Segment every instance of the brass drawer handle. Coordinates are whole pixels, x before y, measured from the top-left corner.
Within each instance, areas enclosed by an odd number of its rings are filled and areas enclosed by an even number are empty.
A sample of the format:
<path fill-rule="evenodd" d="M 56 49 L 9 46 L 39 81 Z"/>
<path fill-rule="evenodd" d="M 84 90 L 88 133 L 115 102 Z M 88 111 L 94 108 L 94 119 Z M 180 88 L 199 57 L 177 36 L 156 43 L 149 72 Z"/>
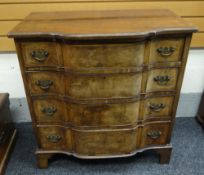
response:
<path fill-rule="evenodd" d="M 167 75 L 163 76 L 158 76 L 154 77 L 154 81 L 159 85 L 168 85 L 166 84 L 170 81 L 170 77 Z"/>
<path fill-rule="evenodd" d="M 62 138 L 61 136 L 57 135 L 48 135 L 47 138 L 50 142 L 55 143 L 59 142 Z"/>
<path fill-rule="evenodd" d="M 51 80 L 37 80 L 36 83 L 37 87 L 38 86 L 43 90 L 48 90 L 50 87 L 51 86 L 53 85 L 53 81 Z"/>
<path fill-rule="evenodd" d="M 160 131 L 151 130 L 153 131 L 149 131 L 147 134 L 147 136 L 151 138 L 152 139 L 158 139 L 162 134 L 162 132 Z"/>
<path fill-rule="evenodd" d="M 4 141 L 6 135 L 5 131 L 2 131 L 0 134 L 0 143 L 1 145 Z"/>
<path fill-rule="evenodd" d="M 48 51 L 43 50 L 39 49 L 41 50 L 32 51 L 30 54 L 32 58 L 39 62 L 41 62 L 45 61 L 49 54 Z"/>
<path fill-rule="evenodd" d="M 162 103 L 158 104 L 151 104 L 149 105 L 149 109 L 150 109 L 155 112 L 159 112 L 166 107 L 166 105 Z"/>
<path fill-rule="evenodd" d="M 43 107 L 41 110 L 44 114 L 48 116 L 52 116 L 56 113 L 57 109 L 57 108 L 53 106 L 48 106 L 50 107 Z"/>
<path fill-rule="evenodd" d="M 172 55 L 175 50 L 175 48 L 171 47 L 161 47 L 157 49 L 157 51 L 161 56 L 166 57 Z"/>

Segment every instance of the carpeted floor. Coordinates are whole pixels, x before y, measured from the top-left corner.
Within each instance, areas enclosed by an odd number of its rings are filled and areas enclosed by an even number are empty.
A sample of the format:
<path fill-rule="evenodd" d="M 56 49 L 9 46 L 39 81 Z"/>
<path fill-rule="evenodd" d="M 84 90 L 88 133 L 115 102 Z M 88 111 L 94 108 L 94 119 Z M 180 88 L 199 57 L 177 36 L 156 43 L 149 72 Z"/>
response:
<path fill-rule="evenodd" d="M 158 164 L 158 157 L 150 151 L 145 152 L 129 158 L 116 159 L 96 160 L 80 160 L 72 157 L 64 156 L 60 156 L 56 157 L 54 161 L 50 162 L 48 169 L 38 169 L 36 166 L 36 162 L 34 154 L 36 144 L 34 136 L 32 132 L 32 128 L 30 123 L 23 123 L 16 126 L 19 132 L 17 141 L 14 150 L 12 154 L 6 171 L 6 175 L 117 175 L 186 175 L 204 175 L 204 131 L 194 118 L 177 118 L 176 123 L 174 129 L 172 141 L 173 149 L 171 160 L 170 164 L 166 165 Z"/>

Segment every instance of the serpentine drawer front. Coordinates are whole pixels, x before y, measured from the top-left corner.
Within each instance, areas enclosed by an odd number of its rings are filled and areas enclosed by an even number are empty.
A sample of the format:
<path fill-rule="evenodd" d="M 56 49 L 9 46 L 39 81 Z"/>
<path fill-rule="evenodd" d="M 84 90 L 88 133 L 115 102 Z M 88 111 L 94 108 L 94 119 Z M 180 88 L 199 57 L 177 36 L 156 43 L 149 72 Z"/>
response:
<path fill-rule="evenodd" d="M 44 168 L 48 167 L 48 159 L 57 152 L 82 158 L 106 158 L 130 156 L 142 151 L 153 149 L 160 155 L 160 163 L 169 163 L 171 150 L 170 140 L 186 62 L 192 34 L 196 29 L 168 10 L 122 10 L 118 11 L 100 11 L 32 13 L 9 33 L 9 37 L 14 37 L 30 110 L 38 144 L 36 153 L 39 168 Z"/>

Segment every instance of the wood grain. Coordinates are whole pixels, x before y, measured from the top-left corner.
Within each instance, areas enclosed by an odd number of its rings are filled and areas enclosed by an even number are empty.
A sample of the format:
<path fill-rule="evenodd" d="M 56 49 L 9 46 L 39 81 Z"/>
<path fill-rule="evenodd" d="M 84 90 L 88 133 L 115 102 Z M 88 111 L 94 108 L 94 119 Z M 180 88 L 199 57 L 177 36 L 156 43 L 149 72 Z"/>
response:
<path fill-rule="evenodd" d="M 89 45 L 64 45 L 62 49 L 63 51 L 64 61 L 64 65 L 65 67 L 69 67 L 70 69 L 91 68 L 104 67 L 108 68 L 109 67 L 114 68 L 127 67 L 131 67 L 142 66 L 144 49 L 144 43 L 135 43 L 133 44 L 120 44 L 122 45 L 117 44 Z"/>
<path fill-rule="evenodd" d="M 146 89 L 146 92 L 163 91 L 171 91 L 175 90 L 177 82 L 177 76 L 179 72 L 178 71 L 176 68 L 170 68 L 166 69 L 158 69 L 152 70 L 149 72 L 148 73 L 148 77 Z M 160 77 L 167 76 L 169 77 L 169 81 L 164 82 L 164 84 L 157 81 L 155 81 L 155 78 L 158 76 L 162 76 Z"/>
<path fill-rule="evenodd" d="M 185 21 L 181 18 L 179 18 L 173 13 L 167 10 L 158 10 L 127 10 L 123 12 L 124 17 L 120 15 L 120 11 L 109 11 L 109 13 L 106 11 L 94 11 L 70 12 L 62 13 L 58 12 L 54 13 L 55 15 L 52 14 L 49 20 L 44 20 L 51 13 L 39 13 L 41 19 L 43 20 L 38 20 L 37 14 L 31 14 L 26 18 L 32 20 L 26 20 L 21 23 L 14 28 L 8 35 L 10 37 L 21 37 L 27 38 L 36 36 L 40 37 L 49 38 L 75 40 L 84 40 L 110 38 L 119 38 L 123 39 L 128 38 L 130 39 L 131 37 L 135 39 L 141 38 L 149 36 L 156 36 L 167 33 L 181 33 L 185 32 L 187 33 L 197 31 L 196 27 L 193 26 Z M 52 16 L 59 16 L 57 20 L 56 17 L 52 20 Z M 65 20 L 63 16 L 69 16 L 69 18 Z M 160 29 L 165 28 L 165 31 Z M 159 15 L 163 13 L 163 16 Z M 104 26 L 109 26 L 108 28 Z M 148 13 L 144 12 L 148 11 Z"/>

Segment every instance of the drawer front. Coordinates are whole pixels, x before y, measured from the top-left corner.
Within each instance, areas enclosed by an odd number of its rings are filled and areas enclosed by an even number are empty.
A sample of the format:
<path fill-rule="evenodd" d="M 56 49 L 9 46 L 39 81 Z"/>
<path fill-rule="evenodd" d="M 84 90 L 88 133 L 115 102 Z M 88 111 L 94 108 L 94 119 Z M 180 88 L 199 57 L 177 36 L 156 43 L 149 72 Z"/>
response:
<path fill-rule="evenodd" d="M 165 69 L 158 69 L 152 70 L 148 72 L 148 79 L 147 81 L 146 92 L 159 91 L 172 91 L 176 89 L 177 80 L 178 70 L 177 68 L 167 68 Z"/>
<path fill-rule="evenodd" d="M 124 74 L 97 76 L 79 76 L 63 75 L 59 73 L 51 72 L 32 72 L 27 73 L 28 77 L 29 87 L 32 94 L 60 94 L 64 95 L 65 94 L 71 97 L 76 98 L 95 98 L 126 97 L 130 97 L 138 95 L 140 93 L 142 74 Z"/>
<path fill-rule="evenodd" d="M 60 48 L 57 43 L 51 42 L 22 42 L 21 45 L 23 58 L 25 65 L 26 66 L 30 67 L 35 66 L 54 66 L 54 67 L 62 65 L 61 64 L 61 57 Z"/>
<path fill-rule="evenodd" d="M 27 76 L 28 80 L 29 87 L 31 94 L 64 94 L 64 84 L 63 77 L 60 73 L 50 72 L 34 72 L 32 73 L 27 73 L 28 77 Z"/>
<path fill-rule="evenodd" d="M 95 45 L 64 45 L 63 47 L 63 51 L 64 61 L 65 67 L 68 67 L 72 69 L 85 68 L 107 67 L 117 67 L 115 68 L 128 67 L 141 66 L 143 62 L 144 53 L 144 49 L 145 47 L 144 43 L 135 43 L 133 44 L 117 44 Z"/>
<path fill-rule="evenodd" d="M 172 113 L 173 106 L 173 102 L 174 98 L 173 96 L 166 96 L 164 97 L 155 97 L 149 98 L 145 100 L 144 99 L 143 105 L 144 103 L 144 114 L 143 119 L 146 119 L 156 117 L 170 117 Z"/>
<path fill-rule="evenodd" d="M 150 123 L 152 124 L 147 124 L 143 127 L 142 131 L 141 140 L 141 147 L 153 146 L 160 145 L 168 144 L 168 137 L 170 133 L 170 123 Z"/>
<path fill-rule="evenodd" d="M 136 129 L 123 129 L 125 130 L 95 131 L 87 131 L 81 132 L 83 131 L 78 131 L 74 132 L 75 150 L 78 154 L 82 155 L 93 156 L 98 156 L 128 154 L 132 152 L 132 151 L 136 149 L 137 143 L 137 134 Z"/>
<path fill-rule="evenodd" d="M 33 105 L 36 118 L 37 122 L 57 122 L 63 122 L 67 120 L 66 117 L 66 105 L 65 103 L 60 101 L 60 100 L 51 99 L 47 99 L 43 100 L 44 99 L 39 99 L 37 100 L 33 100 Z"/>
<path fill-rule="evenodd" d="M 119 125 L 123 125 L 134 124 L 138 121 L 139 113 L 139 102 L 133 102 L 135 103 L 119 104 L 98 105 L 86 105 L 68 104 L 67 108 L 68 110 L 68 116 L 69 116 L 72 123 L 76 126 L 104 126 Z"/>
<path fill-rule="evenodd" d="M 150 52 L 150 54 L 149 63 L 164 62 L 170 62 L 181 61 L 182 53 L 183 52 L 184 40 L 183 38 L 177 38 L 175 39 L 156 39 L 151 41 Z"/>
<path fill-rule="evenodd" d="M 123 125 L 134 124 L 138 121 L 139 113 L 139 102 L 116 104 L 94 104 L 96 105 L 77 104 L 69 102 L 64 102 L 59 100 L 49 99 L 33 99 L 33 104 L 37 122 L 48 122 L 53 123 L 62 122 L 60 123 L 66 122 L 70 122 L 74 126 L 102 126 Z"/>
<path fill-rule="evenodd" d="M 62 150 L 67 149 L 67 144 L 68 140 L 66 140 L 66 130 L 60 127 L 52 126 L 48 127 L 38 127 L 38 133 L 39 135 L 41 148 L 45 150 Z"/>
<path fill-rule="evenodd" d="M 142 74 L 116 74 L 118 75 L 102 76 L 70 76 L 66 78 L 66 91 L 67 95 L 72 97 L 79 98 L 109 98 L 130 97 L 138 95 L 140 93 L 142 77 Z"/>

